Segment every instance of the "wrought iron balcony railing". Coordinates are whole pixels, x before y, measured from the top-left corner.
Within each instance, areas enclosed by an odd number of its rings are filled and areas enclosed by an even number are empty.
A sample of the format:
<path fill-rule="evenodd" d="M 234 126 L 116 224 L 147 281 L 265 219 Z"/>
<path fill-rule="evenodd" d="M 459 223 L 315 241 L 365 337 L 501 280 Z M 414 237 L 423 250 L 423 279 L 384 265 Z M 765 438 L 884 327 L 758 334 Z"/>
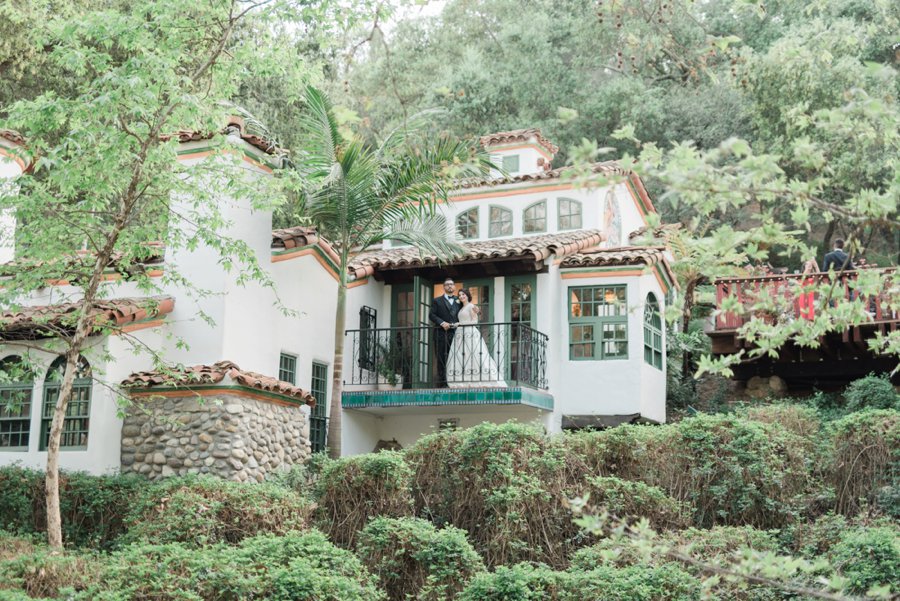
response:
<path fill-rule="evenodd" d="M 446 341 L 433 326 L 425 326 L 350 330 L 346 331 L 345 354 L 350 360 L 345 364 L 344 385 L 351 386 L 414 389 L 447 387 L 453 388 L 526 386 L 537 389 L 547 389 L 547 354 L 548 336 L 522 323 L 508 322 L 459 326 L 453 330 L 452 341 Z"/>

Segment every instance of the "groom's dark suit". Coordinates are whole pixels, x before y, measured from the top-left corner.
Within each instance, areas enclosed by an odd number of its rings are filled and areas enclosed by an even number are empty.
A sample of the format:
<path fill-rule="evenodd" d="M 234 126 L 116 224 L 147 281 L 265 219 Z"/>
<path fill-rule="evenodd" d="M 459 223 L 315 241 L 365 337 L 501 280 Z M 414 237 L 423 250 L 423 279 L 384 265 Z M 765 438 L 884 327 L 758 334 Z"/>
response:
<path fill-rule="evenodd" d="M 456 324 L 461 306 L 460 302 L 454 295 L 449 303 L 444 294 L 433 299 L 429 314 L 429 319 L 435 326 L 434 338 L 437 363 L 437 387 L 447 387 L 446 367 L 449 351 L 455 332 L 453 328 L 446 330 L 440 327 L 440 323 Z"/>

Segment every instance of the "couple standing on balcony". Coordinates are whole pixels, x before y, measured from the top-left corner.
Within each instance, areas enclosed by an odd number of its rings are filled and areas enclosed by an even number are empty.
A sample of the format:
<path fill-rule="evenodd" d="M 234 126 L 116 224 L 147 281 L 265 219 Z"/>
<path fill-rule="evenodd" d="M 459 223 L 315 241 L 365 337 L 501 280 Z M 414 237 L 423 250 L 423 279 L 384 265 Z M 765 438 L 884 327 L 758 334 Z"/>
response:
<path fill-rule="evenodd" d="M 450 278 L 446 278 L 443 285 L 445 293 L 433 299 L 428 318 L 435 326 L 435 350 L 437 362 L 437 386 L 456 388 L 506 386 L 500 377 L 496 362 L 476 325 L 479 321 L 480 309 L 472 301 L 471 293 L 465 287 L 459 291 L 459 296 L 455 296 L 455 282 Z M 457 331 L 458 326 L 465 326 Z"/>

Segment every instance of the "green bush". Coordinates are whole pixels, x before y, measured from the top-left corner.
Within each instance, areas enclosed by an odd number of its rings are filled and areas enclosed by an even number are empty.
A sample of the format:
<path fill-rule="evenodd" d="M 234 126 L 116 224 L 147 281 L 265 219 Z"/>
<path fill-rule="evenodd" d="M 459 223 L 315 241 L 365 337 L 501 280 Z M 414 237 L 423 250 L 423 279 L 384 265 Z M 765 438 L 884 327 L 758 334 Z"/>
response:
<path fill-rule="evenodd" d="M 130 504 L 140 497 L 147 484 L 145 479 L 135 475 L 94 476 L 79 472 L 61 472 L 60 477 L 60 507 L 64 540 L 68 546 L 109 548 L 125 529 L 125 518 Z M 22 534 L 43 534 L 46 530 L 46 516 L 44 486 L 44 472 L 12 466 L 0 467 L 0 529 Z"/>
<path fill-rule="evenodd" d="M 534 427 L 510 422 L 502 424 L 483 423 L 465 430 L 437 433 L 421 439 L 407 451 L 407 457 L 414 470 L 413 486 L 418 515 L 439 525 L 450 524 L 466 531 L 472 544 L 490 567 L 524 561 L 535 561 L 563 567 L 570 551 L 581 539 L 565 501 L 568 489 L 565 451 L 558 439 L 549 438 Z"/>
<path fill-rule="evenodd" d="M 688 523 L 684 506 L 657 487 L 640 482 L 627 481 L 614 477 L 588 477 L 586 491 L 590 496 L 590 505 L 595 508 L 604 507 L 612 516 L 634 522 L 645 517 L 655 530 L 666 530 L 685 527 Z"/>
<path fill-rule="evenodd" d="M 475 574 L 484 570 L 484 565 L 480 557 L 467 540 L 465 532 L 451 526 L 438 530 L 429 522 L 416 518 L 379 518 L 371 521 L 361 532 L 357 545 L 357 554 L 372 573 L 378 577 L 390 600 L 401 601 L 408 599 L 441 601 L 455 598 L 458 593 Z"/>
<path fill-rule="evenodd" d="M 522 563 L 512 566 L 498 566 L 494 572 L 478 574 L 457 598 L 460 601 L 554 601 L 566 599 L 567 591 L 571 577 L 569 573 L 553 571 L 549 567 Z"/>
<path fill-rule="evenodd" d="M 190 600 L 217 601 L 248 599 L 279 601 L 381 601 L 385 596 L 376 588 L 373 578 L 353 555 L 334 546 L 320 532 L 296 532 L 283 536 L 264 535 L 246 539 L 235 546 L 219 544 L 201 548 L 175 543 L 160 545 L 130 545 L 110 554 L 104 567 L 89 589 L 78 595 L 77 599 L 104 601 L 135 601 L 149 599 L 160 601 Z"/>
<path fill-rule="evenodd" d="M 814 408 L 795 403 L 788 400 L 762 405 L 753 405 L 741 408 L 736 414 L 751 420 L 769 424 L 779 424 L 787 430 L 800 437 L 800 440 L 808 441 L 811 447 L 813 442 L 818 437 L 822 427 L 822 421 L 818 411 Z"/>
<path fill-rule="evenodd" d="M 567 437 L 570 471 L 583 471 L 570 477 L 576 481 L 593 473 L 638 481 L 657 487 L 692 509 L 694 526 L 703 527 L 722 525 L 751 525 L 762 529 L 778 527 L 793 520 L 805 506 L 811 494 L 820 488 L 814 477 L 815 456 L 811 456 L 811 442 L 789 431 L 778 423 L 764 423 L 732 415 L 701 415 L 665 426 L 627 426 Z"/>
<path fill-rule="evenodd" d="M 96 560 L 89 556 L 72 552 L 60 553 L 52 553 L 49 548 L 43 545 L 16 545 L 17 553 L 14 557 L 0 558 L 0 588 L 24 593 L 32 598 L 56 598 L 62 595 L 65 590 L 67 594 L 85 590 L 92 580 L 96 579 L 99 569 Z M 0 543 L 5 545 L 14 542 L 5 537 Z"/>
<path fill-rule="evenodd" d="M 353 548 L 358 534 L 370 519 L 377 516 L 392 517 L 412 516 L 413 512 L 411 489 L 412 470 L 400 452 L 387 451 L 383 452 L 345 458 L 328 462 L 323 468 L 316 484 L 315 497 L 317 504 L 316 523 L 334 543 L 345 548 Z"/>
<path fill-rule="evenodd" d="M 122 542 L 150 541 L 157 543 L 178 542 L 197 545 L 213 544 L 219 542 L 235 543 L 252 536 L 263 533 L 281 534 L 306 527 L 312 510 L 312 503 L 291 490 L 272 484 L 230 482 L 212 477 L 189 476 L 169 479 L 147 487 L 145 493 L 135 500 L 128 514 L 128 532 Z"/>
<path fill-rule="evenodd" d="M 900 573 L 900 528 L 886 527 L 852 529 L 843 533 L 838 542 L 832 549 L 829 557 L 832 563 L 844 576 L 850 580 L 849 591 L 853 593 L 864 594 L 872 587 L 878 585 L 893 585 L 892 593 L 898 593 L 897 578 Z"/>
<path fill-rule="evenodd" d="M 830 424 L 829 437 L 830 460 L 827 467 L 826 479 L 836 493 L 836 511 L 851 516 L 859 512 L 864 504 L 874 505 L 885 501 L 893 503 L 894 495 L 885 495 L 884 488 L 898 486 L 896 479 L 900 473 L 900 411 L 886 409 L 882 410 L 871 409 L 850 414 Z M 900 512 L 897 508 L 891 506 L 885 509 L 889 513 Z"/>
<path fill-rule="evenodd" d="M 866 409 L 893 409 L 900 410 L 900 395 L 895 390 L 887 374 L 877 375 L 871 374 L 863 378 L 854 381 L 848 385 L 844 392 L 847 408 L 851 411 L 858 411 Z"/>
<path fill-rule="evenodd" d="M 495 572 L 478 574 L 458 598 L 461 601 L 528 601 L 532 600 L 581 601 L 592 599 L 607 601 L 692 601 L 700 599 L 699 581 L 674 564 L 663 564 L 656 566 L 641 565 L 624 568 L 602 566 L 586 571 L 554 571 L 544 566 L 527 564 L 518 564 L 511 567 L 499 566 Z"/>

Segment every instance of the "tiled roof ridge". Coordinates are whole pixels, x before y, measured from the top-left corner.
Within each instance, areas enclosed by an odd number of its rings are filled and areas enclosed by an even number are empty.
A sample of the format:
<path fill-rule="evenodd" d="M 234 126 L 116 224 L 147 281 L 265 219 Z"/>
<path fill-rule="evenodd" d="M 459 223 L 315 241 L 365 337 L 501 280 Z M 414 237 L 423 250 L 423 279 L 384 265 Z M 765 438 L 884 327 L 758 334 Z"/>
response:
<path fill-rule="evenodd" d="M 17 131 L 9 129 L 4 129 L 0 128 L 0 137 L 18 145 L 24 145 L 26 141 L 25 137 Z"/>
<path fill-rule="evenodd" d="M 460 241 L 461 245 L 464 249 L 464 254 L 445 262 L 451 264 L 460 262 L 512 258 L 529 258 L 539 261 L 545 260 L 552 255 L 563 257 L 569 254 L 594 247 L 603 241 L 601 230 L 577 230 L 547 234 L 537 234 L 526 236 L 474 241 Z M 437 257 L 432 255 L 421 255 L 418 249 L 411 247 L 375 250 L 362 253 L 351 260 L 349 270 L 357 278 L 367 277 L 380 269 L 425 266 L 439 263 Z"/>
<path fill-rule="evenodd" d="M 145 246 L 152 251 L 147 257 L 127 263 L 123 263 L 124 253 L 115 250 L 105 268 L 111 268 L 124 273 L 133 273 L 136 266 L 142 268 L 163 263 L 165 258 L 165 245 L 161 242 L 149 242 Z M 35 268 L 49 264 L 59 264 L 73 266 L 86 258 L 96 256 L 92 251 L 78 250 L 72 254 L 60 256 L 49 261 L 30 261 L 19 259 L 0 264 L 0 276 L 10 275 L 12 268 Z"/>
<path fill-rule="evenodd" d="M 532 137 L 536 138 L 538 144 L 552 154 L 557 154 L 559 147 L 543 136 L 540 128 L 522 128 L 524 129 L 511 130 L 487 134 L 480 137 L 480 141 L 483 147 L 488 147 L 511 142 L 526 142 Z"/>
<path fill-rule="evenodd" d="M 229 378 L 239 385 L 299 400 L 312 407 L 316 405 L 316 399 L 311 393 L 288 382 L 254 372 L 241 369 L 237 364 L 228 360 L 222 360 L 212 364 L 202 364 L 189 367 L 175 367 L 169 370 L 157 370 L 134 372 L 120 383 L 124 388 L 148 388 L 163 387 L 178 388 L 182 385 L 205 385 L 218 384 Z"/>
<path fill-rule="evenodd" d="M 271 248 L 278 250 L 288 250 L 307 246 L 316 245 L 337 265 L 340 263 L 340 257 L 330 242 L 318 234 L 317 228 L 313 226 L 292 226 L 294 227 L 282 228 L 272 230 L 272 237 Z"/>
<path fill-rule="evenodd" d="M 665 260 L 665 246 L 621 246 L 621 247 L 589 249 L 573 253 L 563 259 L 561 263 L 562 267 L 581 266 L 610 265 L 632 265 L 639 264 L 652 265 Z"/>
<path fill-rule="evenodd" d="M 270 155 L 280 155 L 287 154 L 285 150 L 277 146 L 274 141 L 270 140 L 258 135 L 246 132 L 246 126 L 244 121 L 241 117 L 235 116 L 230 116 L 224 128 L 218 133 L 229 134 L 232 130 L 237 129 L 241 139 L 252 146 Z M 167 141 L 175 137 L 182 143 L 211 139 L 216 134 L 212 132 L 201 132 L 190 130 L 180 130 L 167 134 L 160 135 L 160 140 Z"/>
<path fill-rule="evenodd" d="M 72 324 L 64 323 L 65 317 L 80 310 L 81 302 L 69 302 L 49 305 L 40 305 L 24 306 L 15 311 L 9 310 L 0 312 L 0 340 L 27 340 L 52 336 L 63 330 L 71 330 Z M 111 325 L 119 327 L 170 313 L 174 308 L 174 297 L 163 295 L 151 297 L 127 297 L 98 300 L 92 309 L 92 315 L 96 327 Z"/>
<path fill-rule="evenodd" d="M 535 181 L 547 180 L 560 178 L 565 171 L 569 170 L 572 166 L 564 166 L 559 168 L 532 173 L 527 173 L 509 177 L 485 178 L 470 178 L 461 180 L 454 185 L 454 190 L 497 186 Z M 616 176 L 629 176 L 633 174 L 632 170 L 623 169 L 617 160 L 610 160 L 594 163 L 591 167 L 593 173 L 599 173 Z"/>
<path fill-rule="evenodd" d="M 681 230 L 683 226 L 681 223 L 668 223 L 655 226 L 644 226 L 635 230 L 628 234 L 629 241 L 633 241 L 646 235 L 651 234 L 650 238 L 658 239 L 665 238 L 668 233 L 671 232 Z"/>

